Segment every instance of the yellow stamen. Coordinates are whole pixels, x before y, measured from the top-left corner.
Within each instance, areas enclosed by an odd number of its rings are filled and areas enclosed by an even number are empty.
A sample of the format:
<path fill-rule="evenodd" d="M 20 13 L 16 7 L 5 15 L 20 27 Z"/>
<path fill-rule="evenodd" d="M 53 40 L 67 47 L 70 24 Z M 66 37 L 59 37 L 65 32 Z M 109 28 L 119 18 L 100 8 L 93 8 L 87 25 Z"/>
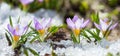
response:
<path fill-rule="evenodd" d="M 44 35 L 45 31 L 43 28 L 42 30 L 38 30 L 38 31 L 40 35 Z"/>
<path fill-rule="evenodd" d="M 19 36 L 15 35 L 13 38 L 13 40 L 17 42 L 19 40 Z"/>
<path fill-rule="evenodd" d="M 74 30 L 73 30 L 75 35 L 78 36 L 79 36 L 80 32 L 80 29 L 76 29 Z"/>

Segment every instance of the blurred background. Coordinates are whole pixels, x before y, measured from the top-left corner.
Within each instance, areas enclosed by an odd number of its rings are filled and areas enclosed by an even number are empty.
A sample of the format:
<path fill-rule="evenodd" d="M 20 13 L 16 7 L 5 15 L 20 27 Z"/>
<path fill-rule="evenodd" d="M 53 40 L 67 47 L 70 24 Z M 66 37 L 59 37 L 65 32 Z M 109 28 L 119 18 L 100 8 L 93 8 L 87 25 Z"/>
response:
<path fill-rule="evenodd" d="M 73 17 L 73 15 L 77 14 L 82 17 L 86 18 L 90 18 L 91 13 L 94 13 L 99 12 L 100 16 L 103 17 L 110 17 L 116 19 L 120 18 L 120 0 L 35 0 L 31 2 L 26 5 L 27 9 L 26 8 L 27 12 L 33 13 L 37 11 L 42 8 L 50 10 L 52 10 L 56 11 L 64 16 L 64 18 L 69 17 Z M 19 7 L 21 10 L 24 10 L 24 6 L 23 8 L 21 1 L 20 3 L 20 0 L 1 0 L 0 2 L 5 2 L 7 3 L 13 8 Z"/>
<path fill-rule="evenodd" d="M 44 17 L 40 15 L 43 15 L 44 13 L 40 11 L 42 11 L 50 13 L 48 15 L 52 16 L 52 17 L 57 15 L 55 14 L 59 14 L 60 16 L 59 20 L 60 19 L 62 19 L 65 24 L 66 22 L 65 23 L 66 18 L 70 17 L 71 18 L 75 15 L 77 14 L 80 18 L 91 19 L 92 19 L 92 15 L 98 13 L 99 17 L 100 18 L 102 19 L 107 18 L 111 19 L 115 22 L 119 22 L 120 20 L 120 0 L 35 0 L 27 4 L 23 4 L 20 0 L 0 0 L 0 3 L 6 2 L 5 3 L 9 4 L 12 9 L 16 8 L 20 8 L 23 12 L 24 11 L 28 13 L 32 13 L 35 14 L 36 17 Z M 118 24 L 118 25 L 114 31 L 113 30 L 112 34 L 118 36 L 120 35 L 119 30 L 120 32 L 120 24 Z M 91 24 L 90 27 L 93 27 Z"/>

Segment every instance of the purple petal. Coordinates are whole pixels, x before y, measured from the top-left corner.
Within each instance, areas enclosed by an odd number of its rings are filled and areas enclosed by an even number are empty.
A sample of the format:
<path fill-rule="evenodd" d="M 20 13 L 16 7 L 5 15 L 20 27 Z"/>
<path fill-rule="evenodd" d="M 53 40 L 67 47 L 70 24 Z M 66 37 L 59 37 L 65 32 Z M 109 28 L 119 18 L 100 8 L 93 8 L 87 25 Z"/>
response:
<path fill-rule="evenodd" d="M 51 19 L 49 18 L 47 19 L 43 18 L 41 24 L 43 28 L 46 28 L 49 24 L 51 21 Z"/>
<path fill-rule="evenodd" d="M 12 28 L 10 24 L 8 24 L 7 27 L 10 32 L 13 33 L 14 30 L 13 27 Z"/>
<path fill-rule="evenodd" d="M 110 19 L 106 18 L 102 20 L 105 22 L 108 22 L 109 20 Z"/>
<path fill-rule="evenodd" d="M 28 27 L 28 25 L 22 28 L 24 29 L 20 30 L 23 31 L 19 34 L 22 35 L 27 31 Z"/>
<path fill-rule="evenodd" d="M 108 24 L 107 26 L 107 23 L 100 19 L 100 25 L 102 30 L 105 31 L 106 31 L 109 26 Z"/>
<path fill-rule="evenodd" d="M 116 23 L 110 27 L 109 30 L 111 30 L 115 28 L 118 24 L 119 23 Z"/>
<path fill-rule="evenodd" d="M 80 29 L 82 24 L 82 22 L 79 18 L 75 23 L 75 25 L 76 29 Z"/>
<path fill-rule="evenodd" d="M 33 2 L 35 0 L 20 0 L 21 3 L 25 5 L 26 5 Z"/>
<path fill-rule="evenodd" d="M 36 30 L 43 29 L 42 25 L 36 20 L 38 19 L 34 19 L 34 22 Z"/>
<path fill-rule="evenodd" d="M 72 20 L 74 23 L 79 19 L 77 15 L 75 15 Z"/>
<path fill-rule="evenodd" d="M 83 28 L 91 21 L 89 20 L 85 21 L 82 25 L 82 29 Z"/>
<path fill-rule="evenodd" d="M 15 36 L 15 35 L 19 36 L 19 32 L 18 32 L 14 29 L 15 30 L 11 33 Z"/>
<path fill-rule="evenodd" d="M 68 17 L 66 21 L 68 25 L 72 30 L 73 28 L 74 30 L 75 26 L 71 19 L 69 18 Z"/>
<path fill-rule="evenodd" d="M 100 26 L 101 25 L 99 25 L 95 23 L 93 24 L 100 30 L 102 30 Z"/>
<path fill-rule="evenodd" d="M 52 19 L 50 17 L 49 20 L 46 26 L 47 27 L 49 27 L 51 25 Z"/>

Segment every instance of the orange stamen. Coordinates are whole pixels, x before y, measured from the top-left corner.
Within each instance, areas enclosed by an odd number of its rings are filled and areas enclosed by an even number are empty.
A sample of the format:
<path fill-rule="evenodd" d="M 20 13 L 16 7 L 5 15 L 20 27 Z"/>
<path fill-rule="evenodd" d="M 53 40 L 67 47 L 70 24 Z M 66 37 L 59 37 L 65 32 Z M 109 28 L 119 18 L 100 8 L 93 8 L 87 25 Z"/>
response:
<path fill-rule="evenodd" d="M 17 42 L 19 40 L 19 36 L 15 35 L 13 38 L 13 40 Z"/>
<path fill-rule="evenodd" d="M 78 36 L 79 36 L 80 32 L 80 29 L 76 29 L 74 30 L 73 30 L 75 35 Z"/>
<path fill-rule="evenodd" d="M 40 35 L 44 35 L 45 31 L 43 28 L 42 30 L 38 30 L 38 31 Z"/>

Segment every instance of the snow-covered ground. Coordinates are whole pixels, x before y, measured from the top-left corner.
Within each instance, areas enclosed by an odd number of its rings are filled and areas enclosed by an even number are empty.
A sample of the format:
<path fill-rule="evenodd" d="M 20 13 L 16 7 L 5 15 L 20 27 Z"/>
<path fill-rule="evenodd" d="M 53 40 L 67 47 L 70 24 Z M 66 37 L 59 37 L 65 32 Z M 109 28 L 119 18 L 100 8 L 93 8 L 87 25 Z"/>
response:
<path fill-rule="evenodd" d="M 26 44 L 26 46 L 30 47 L 37 51 L 38 53 L 39 51 L 39 55 L 44 56 L 47 52 L 47 54 L 51 54 L 52 50 L 52 47 L 50 46 L 50 42 L 60 45 L 66 46 L 64 47 L 66 48 L 61 48 L 57 47 L 56 50 L 53 51 L 59 56 L 105 56 L 109 53 L 111 53 L 115 56 L 116 56 L 117 53 L 120 53 L 120 38 L 119 40 L 110 42 L 103 39 L 101 42 L 96 45 L 93 43 L 88 43 L 83 39 L 80 44 L 76 44 L 78 45 L 74 44 L 71 40 L 62 40 L 59 42 L 53 42 L 49 40 L 47 42 L 39 43 L 34 43 L 34 41 L 31 45 L 28 41 Z M 42 17 L 49 18 L 49 17 L 53 19 L 52 25 L 56 25 L 58 26 L 62 24 L 63 24 L 62 16 L 61 16 L 54 11 L 49 10 L 41 9 L 40 10 L 35 12 L 36 13 L 26 13 L 22 11 L 18 8 L 12 9 L 9 5 L 5 3 L 1 3 L 0 6 L 0 32 L 1 30 L 0 35 L 0 56 L 13 56 L 14 54 L 13 50 L 12 50 L 11 46 L 8 46 L 7 44 L 7 40 L 6 40 L 4 35 L 6 27 L 9 22 L 9 16 L 12 16 L 13 24 L 16 24 L 18 18 L 20 17 L 21 19 L 21 23 L 22 25 L 29 24 L 27 23 L 31 21 L 29 20 L 33 20 L 35 18 L 41 19 Z M 20 55 L 23 56 L 23 54 Z"/>

